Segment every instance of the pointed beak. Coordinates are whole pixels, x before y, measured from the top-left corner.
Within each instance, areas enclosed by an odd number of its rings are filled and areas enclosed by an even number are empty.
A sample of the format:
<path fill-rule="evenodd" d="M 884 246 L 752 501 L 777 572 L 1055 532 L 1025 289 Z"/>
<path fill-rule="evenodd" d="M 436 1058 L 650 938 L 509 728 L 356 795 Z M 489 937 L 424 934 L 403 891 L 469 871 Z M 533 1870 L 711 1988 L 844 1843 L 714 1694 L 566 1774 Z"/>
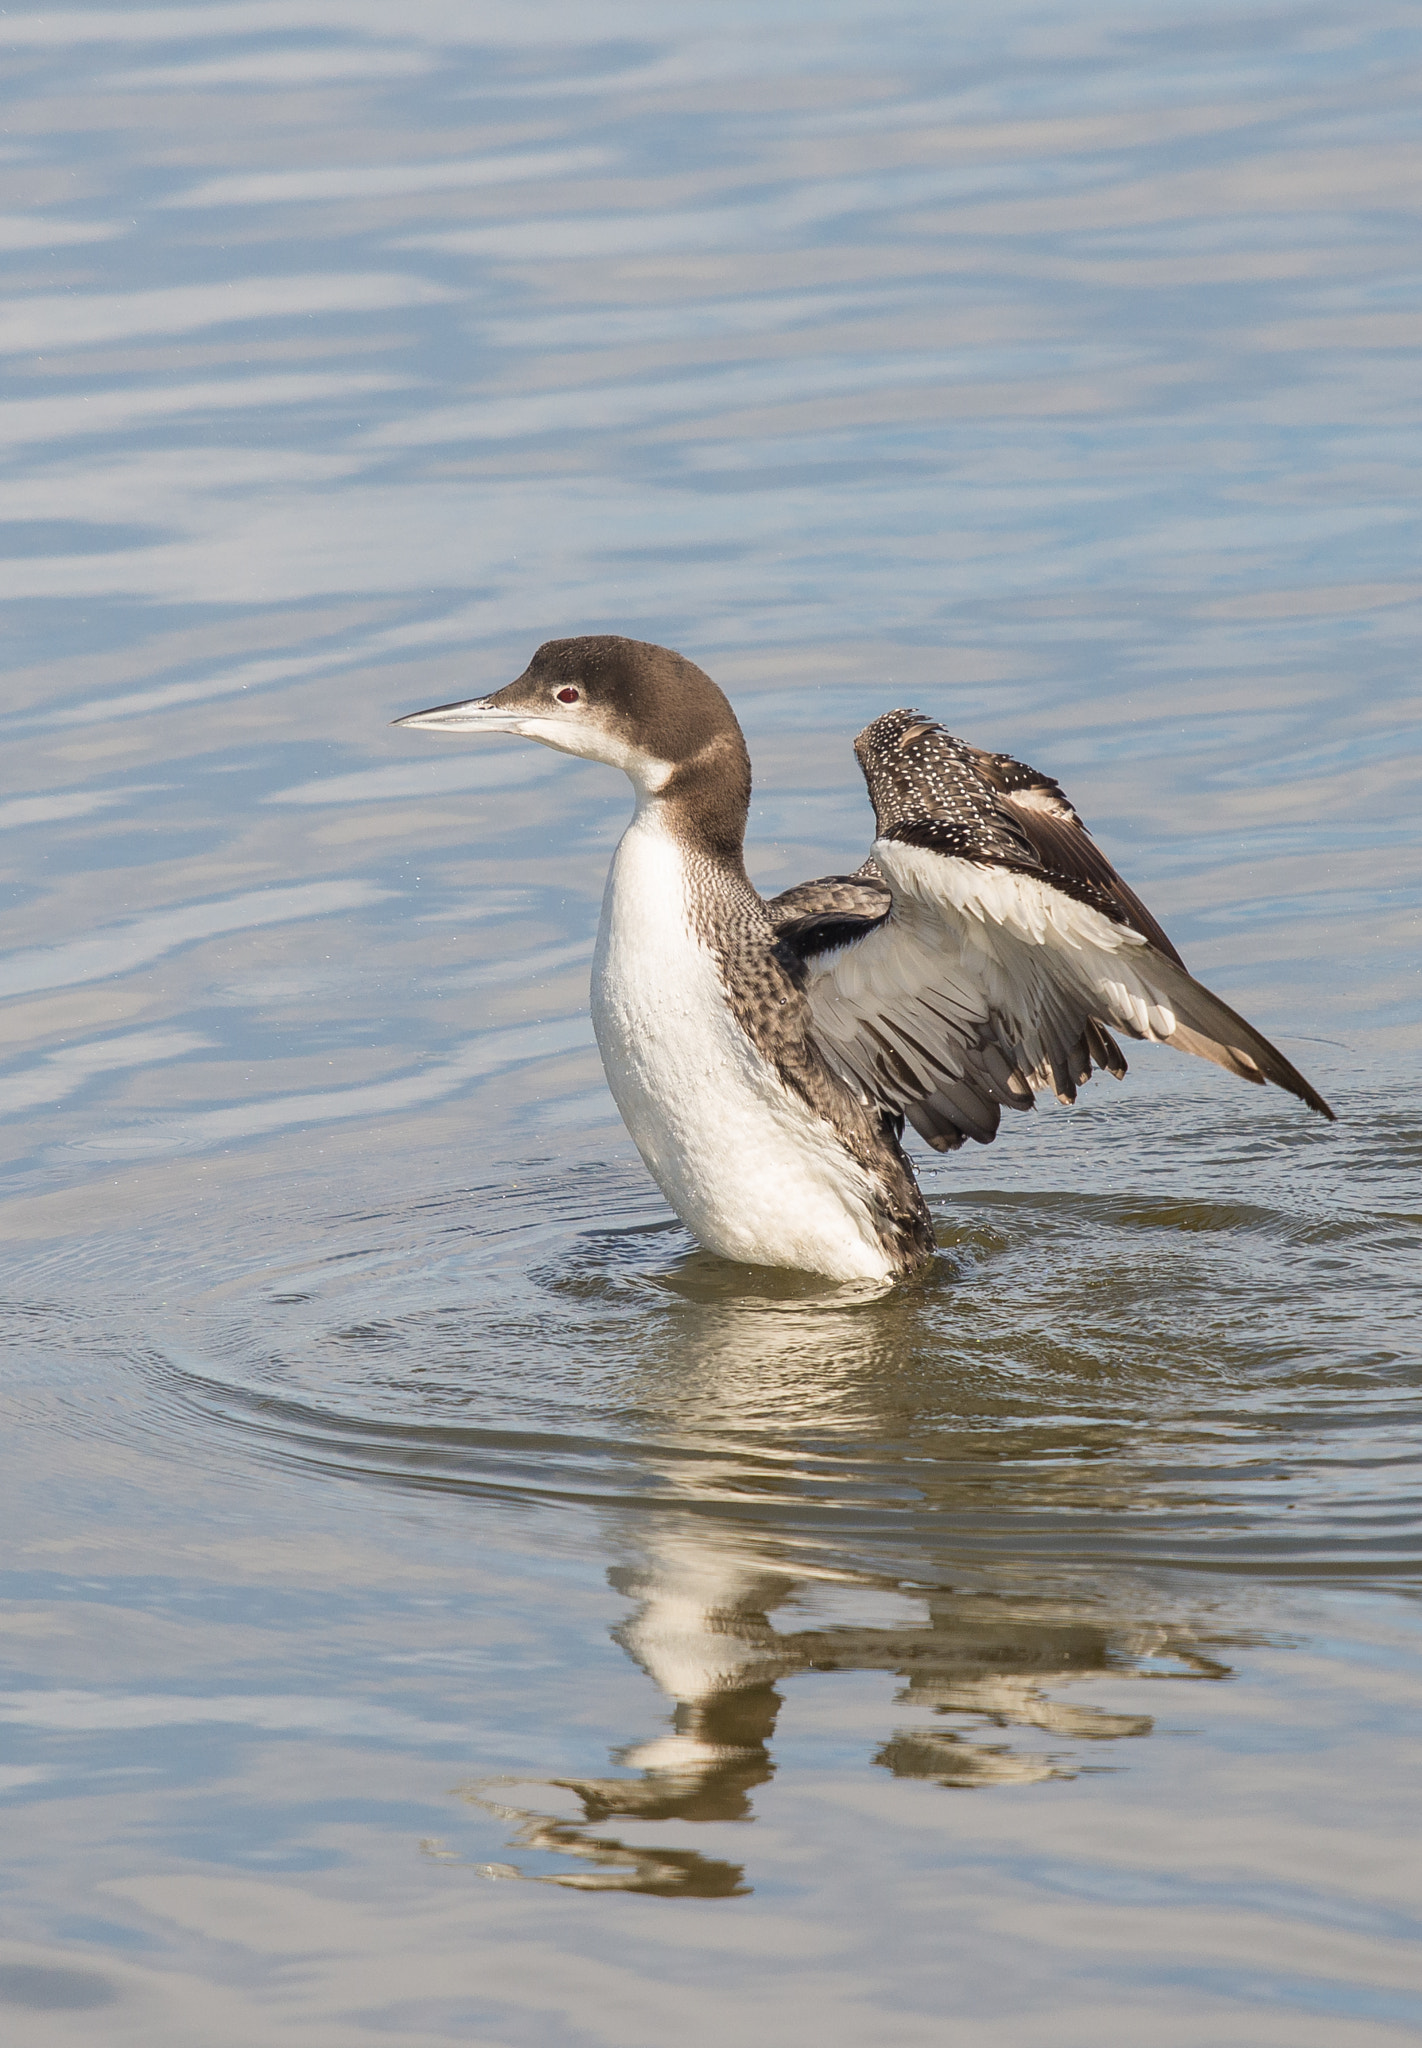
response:
<path fill-rule="evenodd" d="M 499 704 L 492 698 L 484 697 L 434 707 L 393 720 L 392 725 L 451 733 L 474 732 L 520 732 L 523 724 L 523 713 Z"/>

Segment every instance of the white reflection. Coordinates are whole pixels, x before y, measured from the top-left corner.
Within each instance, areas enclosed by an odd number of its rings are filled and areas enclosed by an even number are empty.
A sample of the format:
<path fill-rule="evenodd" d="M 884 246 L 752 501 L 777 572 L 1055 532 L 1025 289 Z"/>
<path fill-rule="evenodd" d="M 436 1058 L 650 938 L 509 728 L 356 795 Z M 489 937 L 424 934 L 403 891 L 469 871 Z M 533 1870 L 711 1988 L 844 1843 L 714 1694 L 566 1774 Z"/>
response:
<path fill-rule="evenodd" d="M 26 216 L 0 215 L 0 250 L 48 249 L 93 243 L 115 239 L 127 231 L 121 223 L 85 222 L 39 215 Z"/>
<path fill-rule="evenodd" d="M 271 1097 L 187 1115 L 146 1119 L 141 1125 L 115 1126 L 75 1143 L 83 1149 L 114 1159 L 186 1153 L 305 1125 L 331 1123 L 401 1113 L 450 1098 L 471 1083 L 565 1052 L 593 1044 L 588 1019 L 580 1015 L 534 1025 L 489 1032 L 457 1049 L 453 1057 L 379 1081 L 354 1086 Z"/>
<path fill-rule="evenodd" d="M 355 803 L 403 799 L 455 792 L 509 788 L 542 780 L 555 771 L 559 763 L 530 759 L 528 748 L 513 748 L 454 760 L 417 762 L 310 780 L 270 794 L 262 800 L 269 804 L 310 805 L 349 805 Z"/>
<path fill-rule="evenodd" d="M 195 680 L 172 681 L 121 694 L 108 693 L 51 710 L 19 714 L 25 725 L 36 727 L 84 726 L 200 702 L 322 674 L 333 674 L 373 660 L 379 656 L 460 635 L 458 614 L 452 621 L 419 620 L 391 628 L 343 633 L 339 643 L 309 654 L 287 654 L 246 659 Z M 126 557 L 125 579 L 131 590 L 133 582 L 132 556 Z M 71 559 L 63 565 L 72 582 L 75 565 Z M 462 649 L 458 659 L 468 660 Z"/>
<path fill-rule="evenodd" d="M 650 203 L 639 208 L 598 214 L 573 212 L 471 228 L 432 232 L 407 238 L 402 246 L 505 256 L 525 260 L 636 255 L 670 250 L 755 249 L 767 238 L 802 234 L 863 210 L 947 200 L 961 189 L 970 174 L 958 170 L 929 172 L 912 169 L 861 179 L 824 179 L 802 183 L 781 179 L 782 189 L 770 197 L 746 197 L 739 188 L 729 191 L 723 204 L 697 208 L 678 208 Z"/>
<path fill-rule="evenodd" d="M 249 661 L 199 681 L 174 682 L 134 692 L 88 700 L 34 716 L 34 725 L 56 727 L 91 725 L 100 717 L 105 722 L 188 705 L 350 666 L 352 655 L 348 645 L 338 653 L 326 652 L 315 655 Z"/>
<path fill-rule="evenodd" d="M 481 323 L 484 337 L 495 345 L 524 352 L 558 347 L 582 350 L 619 344 L 643 347 L 650 343 L 691 340 L 699 343 L 806 327 L 851 315 L 860 320 L 883 304 L 896 311 L 896 296 L 867 284 L 855 292 L 805 291 L 788 295 L 759 295 L 749 299 L 701 297 L 671 305 L 588 306 L 523 309 L 516 317 L 494 318 Z"/>
<path fill-rule="evenodd" d="M 358 880 L 339 879 L 295 886 L 261 889 L 207 902 L 188 904 L 116 925 L 62 945 L 17 951 L 0 962 L 0 997 L 65 987 L 124 973 L 149 964 L 180 947 L 220 935 L 370 906 L 395 892 Z"/>
<path fill-rule="evenodd" d="M 581 149 L 409 164 L 323 166 L 318 168 L 213 179 L 161 203 L 171 207 L 237 206 L 319 200 L 348 200 L 495 185 L 573 175 L 604 167 L 611 153 L 603 149 Z"/>
<path fill-rule="evenodd" d="M 385 80 L 400 77 L 419 77 L 430 71 L 438 61 L 430 51 L 388 44 L 356 47 L 321 46 L 313 48 L 282 47 L 237 53 L 230 56 L 184 64 L 158 65 L 112 73 L 99 80 L 103 89 L 148 91 L 169 88 L 185 90 L 216 85 L 288 85 L 359 79 Z"/>
<path fill-rule="evenodd" d="M 0 445 L 16 446 L 127 431 L 136 426 L 186 414 L 260 410 L 330 403 L 341 399 L 407 388 L 411 379 L 367 373 L 322 373 L 227 378 L 188 385 L 105 390 L 28 399 L 0 405 Z"/>
<path fill-rule="evenodd" d="M 74 819 L 129 801 L 137 794 L 147 793 L 155 784 L 121 790 L 57 792 L 51 795 L 16 798 L 0 803 L 0 830 Z"/>
<path fill-rule="evenodd" d="M 0 1795 L 49 1781 L 58 1775 L 57 1768 L 52 1766 L 0 1766 Z"/>
<path fill-rule="evenodd" d="M 425 1721 L 396 1710 L 334 1696 L 250 1695 L 111 1694 L 68 1688 L 0 1693 L 0 1723 L 57 1731 L 112 1731 L 225 1723 L 266 1731 L 315 1731 L 330 1735 L 443 1745 L 456 1741 L 461 1733 L 460 1724 Z"/>
<path fill-rule="evenodd" d="M 26 1069 L 0 1076 L 0 1114 L 9 1114 L 62 1100 L 95 1075 L 173 1060 L 212 1045 L 211 1039 L 193 1032 L 152 1030 L 62 1047 Z"/>
<path fill-rule="evenodd" d="M 17 354 L 82 347 L 151 335 L 167 338 L 215 326 L 272 319 L 296 319 L 323 314 L 380 311 L 441 303 L 457 295 L 433 282 L 401 273 L 375 272 L 350 274 L 307 271 L 295 276 L 236 276 L 211 284 L 180 285 L 118 293 L 26 294 L 8 300 L 0 351 Z"/>

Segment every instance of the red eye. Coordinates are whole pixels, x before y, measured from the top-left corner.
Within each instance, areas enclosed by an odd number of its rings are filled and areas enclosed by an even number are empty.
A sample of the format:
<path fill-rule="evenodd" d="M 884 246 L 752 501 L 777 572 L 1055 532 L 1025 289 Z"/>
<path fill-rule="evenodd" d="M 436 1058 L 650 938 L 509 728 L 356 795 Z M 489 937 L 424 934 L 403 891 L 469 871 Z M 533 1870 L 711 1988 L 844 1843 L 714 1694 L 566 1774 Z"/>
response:
<path fill-rule="evenodd" d="M 579 701 L 580 692 L 575 688 L 570 686 L 560 689 L 556 694 L 557 700 L 568 705 Z"/>

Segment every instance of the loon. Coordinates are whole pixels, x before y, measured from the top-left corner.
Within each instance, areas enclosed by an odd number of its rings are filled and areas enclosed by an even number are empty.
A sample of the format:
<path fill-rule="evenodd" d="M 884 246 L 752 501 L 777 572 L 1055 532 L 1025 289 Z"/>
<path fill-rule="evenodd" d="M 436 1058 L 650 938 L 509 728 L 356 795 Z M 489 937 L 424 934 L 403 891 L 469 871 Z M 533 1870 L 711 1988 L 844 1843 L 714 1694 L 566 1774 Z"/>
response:
<path fill-rule="evenodd" d="M 1114 1033 L 1177 1046 L 1253 1083 L 1273 1082 L 1331 1121 L 1330 1106 L 1270 1043 L 1190 975 L 1164 931 L 1107 860 L 1056 781 L 1007 756 L 968 745 L 921 711 L 898 708 L 872 720 L 854 743 L 877 819 L 871 855 L 857 871 L 804 883 L 766 901 L 749 881 L 742 856 L 752 780 L 747 745 L 727 697 L 697 665 L 672 649 L 609 634 L 546 641 L 516 680 L 491 694 L 414 713 L 394 723 L 441 733 L 512 733 L 625 771 L 637 801 L 608 873 L 592 970 L 591 1019 L 611 1092 L 653 1180 L 702 1246 L 729 1260 L 853 1281 L 894 1281 L 921 1271 L 936 1251 L 930 1215 L 902 1143 L 905 1120 L 936 1151 L 994 1139 L 1002 1110 L 1029 1110 L 1040 1086 L 1069 1104 L 1095 1068 L 1121 1078 L 1127 1066 Z"/>

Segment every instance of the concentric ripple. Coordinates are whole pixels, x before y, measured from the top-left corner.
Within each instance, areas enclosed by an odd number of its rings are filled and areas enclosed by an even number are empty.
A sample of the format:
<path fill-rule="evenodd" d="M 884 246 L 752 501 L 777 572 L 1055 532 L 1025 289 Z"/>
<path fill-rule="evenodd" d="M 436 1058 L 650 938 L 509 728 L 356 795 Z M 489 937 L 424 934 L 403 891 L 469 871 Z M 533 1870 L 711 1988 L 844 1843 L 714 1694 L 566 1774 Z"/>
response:
<path fill-rule="evenodd" d="M 1411 1214 L 1349 1202 L 1349 1148 L 1379 1148 L 1376 1127 L 1301 1162 L 1292 1144 L 1262 1145 L 1256 1121 L 1185 1134 L 1166 1173 L 1152 1167 L 1147 1112 L 1126 1160 L 1084 1159 L 1129 1183 L 1111 1192 L 961 1182 L 937 1197 L 941 1257 L 922 1280 L 894 1289 L 853 1289 L 725 1264 L 696 1249 L 634 1168 L 535 1171 L 309 1227 L 299 1251 L 248 1257 L 244 1272 L 125 1337 L 123 1302 L 109 1295 L 100 1331 L 81 1309 L 14 1308 L 15 1328 L 50 1349 L 105 1350 L 148 1384 L 145 1401 L 115 1399 L 107 1427 L 189 1437 L 200 1456 L 279 1461 L 371 1485 L 465 1491 L 483 1498 L 720 1518 L 788 1553 L 879 1569 L 907 1557 L 934 1578 L 989 1559 L 1167 1564 L 1301 1577 L 1387 1577 L 1416 1559 L 1418 1402 Z"/>

